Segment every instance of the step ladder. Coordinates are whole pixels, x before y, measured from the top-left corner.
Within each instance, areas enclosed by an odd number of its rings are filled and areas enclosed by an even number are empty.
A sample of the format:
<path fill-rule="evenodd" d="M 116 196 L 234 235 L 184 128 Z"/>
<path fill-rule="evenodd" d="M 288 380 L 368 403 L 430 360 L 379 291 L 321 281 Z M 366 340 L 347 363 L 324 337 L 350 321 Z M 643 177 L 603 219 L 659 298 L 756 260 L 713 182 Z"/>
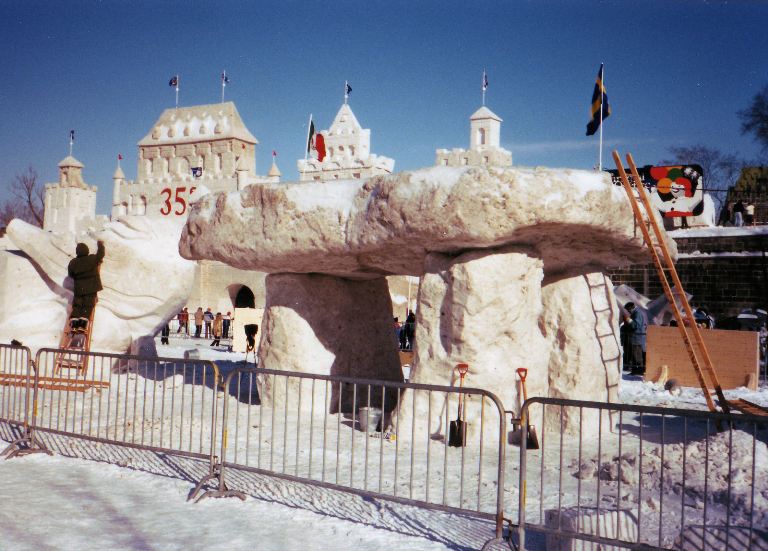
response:
<path fill-rule="evenodd" d="M 669 302 L 690 359 L 710 411 L 718 411 L 711 396 L 710 384 L 715 390 L 722 412 L 730 413 L 730 406 L 724 395 L 712 362 L 700 331 L 694 320 L 694 316 L 661 231 L 647 192 L 642 182 L 631 154 L 625 155 L 639 196 L 643 204 L 646 216 L 641 211 L 618 152 L 614 151 L 613 156 L 623 186 L 628 196 L 636 222 L 640 228 L 651 255 L 666 296 Z M 685 323 L 674 296 L 667 274 L 671 277 L 690 326 Z M 655 242 L 651 237 L 648 226 L 652 227 L 655 237 Z M 692 339 L 697 343 L 699 354 L 693 346 Z M 657 248 L 662 252 L 663 260 L 658 255 Z M 704 372 L 709 379 L 710 383 L 705 380 Z"/>
<path fill-rule="evenodd" d="M 90 349 L 93 320 L 96 308 L 95 304 L 89 318 L 74 318 L 68 317 L 62 336 L 59 348 L 63 351 L 55 356 L 55 361 L 54 376 L 60 374 L 62 370 L 67 369 L 67 370 L 74 369 L 84 377 L 87 371 L 89 358 L 87 353 Z"/>

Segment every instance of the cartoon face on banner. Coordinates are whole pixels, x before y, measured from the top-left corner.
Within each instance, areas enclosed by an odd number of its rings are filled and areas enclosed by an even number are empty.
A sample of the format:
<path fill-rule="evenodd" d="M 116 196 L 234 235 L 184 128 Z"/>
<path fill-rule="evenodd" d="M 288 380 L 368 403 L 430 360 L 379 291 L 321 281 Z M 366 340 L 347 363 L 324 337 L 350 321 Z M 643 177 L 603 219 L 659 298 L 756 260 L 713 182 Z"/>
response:
<path fill-rule="evenodd" d="M 649 183 L 656 188 L 651 194 L 651 201 L 664 217 L 674 217 L 697 216 L 701 214 L 704 208 L 703 195 L 702 169 L 697 165 L 690 165 L 686 166 L 657 166 L 649 167 Z M 644 175 L 640 176 L 645 180 Z"/>
<path fill-rule="evenodd" d="M 651 202 L 665 218 L 700 216 L 704 208 L 703 183 L 703 169 L 698 165 L 691 165 L 659 166 L 645 166 L 638 169 L 638 173 L 644 185 L 650 194 Z M 614 184 L 621 185 L 617 170 L 610 170 Z M 634 184 L 630 175 L 630 182 Z"/>

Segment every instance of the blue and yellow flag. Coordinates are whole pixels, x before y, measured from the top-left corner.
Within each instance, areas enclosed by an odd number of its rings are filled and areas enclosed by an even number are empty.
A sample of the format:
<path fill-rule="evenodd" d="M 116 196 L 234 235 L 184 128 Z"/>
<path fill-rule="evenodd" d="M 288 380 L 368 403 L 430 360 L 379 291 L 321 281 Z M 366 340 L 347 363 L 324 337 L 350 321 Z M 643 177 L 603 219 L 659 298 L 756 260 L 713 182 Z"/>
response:
<path fill-rule="evenodd" d="M 591 109 L 592 120 L 587 124 L 586 136 L 594 135 L 600 126 L 601 122 L 611 114 L 611 109 L 608 101 L 608 97 L 603 82 L 603 64 L 601 64 L 598 74 L 592 98 Z"/>

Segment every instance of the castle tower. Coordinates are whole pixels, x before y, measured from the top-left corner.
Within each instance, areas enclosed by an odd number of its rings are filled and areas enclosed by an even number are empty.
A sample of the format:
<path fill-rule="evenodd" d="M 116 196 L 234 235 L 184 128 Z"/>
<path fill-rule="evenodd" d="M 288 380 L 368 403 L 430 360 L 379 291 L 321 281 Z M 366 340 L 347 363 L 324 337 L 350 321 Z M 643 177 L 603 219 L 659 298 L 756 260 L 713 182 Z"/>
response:
<path fill-rule="evenodd" d="M 267 175 L 268 180 L 273 183 L 279 183 L 280 179 L 282 175 L 281 172 L 277 166 L 275 158 L 273 157 L 272 165 Z"/>
<path fill-rule="evenodd" d="M 363 129 L 348 104 L 342 104 L 330 128 L 319 133 L 324 137 L 326 157 L 321 161 L 315 158 L 297 160 L 300 181 L 325 181 L 351 179 L 362 179 L 381 174 L 392 174 L 395 160 L 370 153 L 370 129 Z"/>
<path fill-rule="evenodd" d="M 512 152 L 500 147 L 500 132 L 502 119 L 484 105 L 470 117 L 470 146 L 468 150 L 456 148 L 451 150 L 443 149 L 436 150 L 436 159 L 435 164 L 439 166 L 512 166 Z"/>
<path fill-rule="evenodd" d="M 43 229 L 60 233 L 78 233 L 94 222 L 96 218 L 96 195 L 97 187 L 87 185 L 83 179 L 82 172 L 84 165 L 72 156 L 67 156 L 58 164 L 59 174 L 59 182 L 46 184 L 44 199 L 44 214 Z"/>
<path fill-rule="evenodd" d="M 111 216 L 113 219 L 126 214 L 126 206 L 114 200 L 120 196 L 120 188 L 125 182 L 125 177 L 118 160 L 118 164 L 113 175 L 113 200 Z"/>
<path fill-rule="evenodd" d="M 181 223 L 186 219 L 190 195 L 199 187 L 203 186 L 212 192 L 240 190 L 248 184 L 267 179 L 256 175 L 256 148 L 258 141 L 245 126 L 233 102 L 166 109 L 144 138 L 139 141 L 137 176 L 135 181 L 114 178 L 113 213 L 177 218 Z"/>

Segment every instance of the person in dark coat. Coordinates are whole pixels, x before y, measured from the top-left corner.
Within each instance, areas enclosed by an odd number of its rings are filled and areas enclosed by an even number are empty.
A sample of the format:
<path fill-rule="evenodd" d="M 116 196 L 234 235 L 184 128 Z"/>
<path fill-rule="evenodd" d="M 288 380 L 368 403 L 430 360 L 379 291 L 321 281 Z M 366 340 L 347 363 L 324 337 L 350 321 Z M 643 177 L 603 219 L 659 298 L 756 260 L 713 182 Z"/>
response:
<path fill-rule="evenodd" d="M 99 269 L 105 254 L 104 243 L 100 239 L 97 244 L 97 250 L 96 254 L 90 254 L 87 245 L 79 242 L 76 247 L 76 257 L 69 262 L 68 269 L 68 275 L 73 279 L 74 285 L 73 292 L 74 294 L 70 318 L 75 319 L 79 318 L 89 320 L 96 303 L 98 292 L 103 289 L 99 273 Z"/>
<path fill-rule="evenodd" d="M 632 302 L 628 302 L 623 308 L 629 313 L 624 319 L 629 334 L 631 375 L 643 375 L 645 372 L 645 355 L 647 324 L 646 319 L 642 311 Z"/>

